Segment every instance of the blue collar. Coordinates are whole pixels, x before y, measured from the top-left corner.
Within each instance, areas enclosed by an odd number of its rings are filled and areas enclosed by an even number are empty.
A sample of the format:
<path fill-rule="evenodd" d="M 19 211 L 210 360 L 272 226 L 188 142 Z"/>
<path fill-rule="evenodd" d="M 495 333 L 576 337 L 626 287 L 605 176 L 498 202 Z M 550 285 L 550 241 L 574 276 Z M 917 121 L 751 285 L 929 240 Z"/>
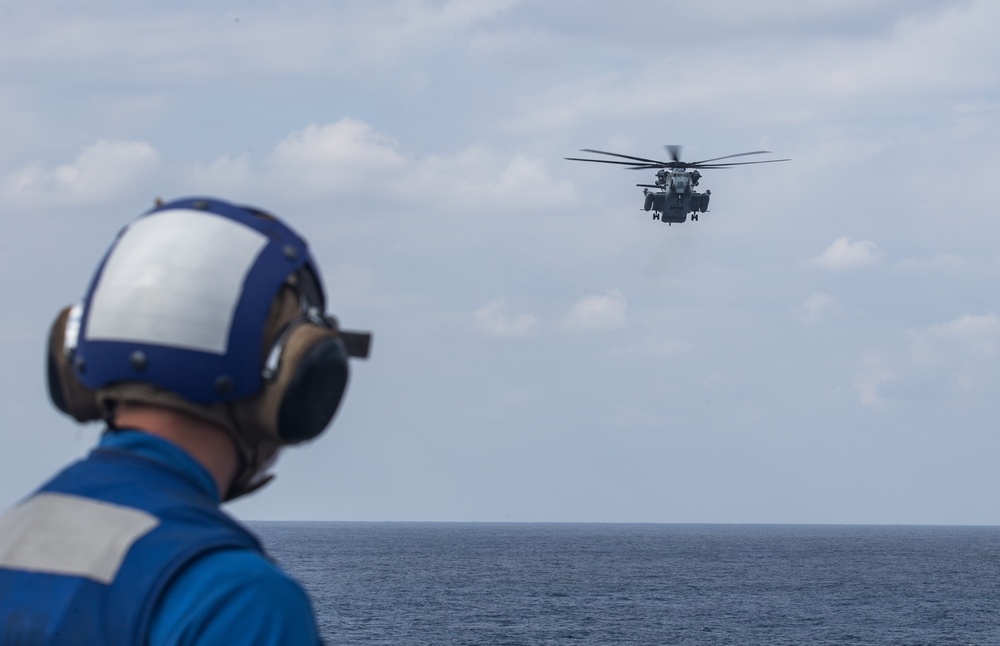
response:
<path fill-rule="evenodd" d="M 220 500 L 218 488 L 212 475 L 196 460 L 187 452 L 172 442 L 137 429 L 108 429 L 102 435 L 98 447 L 128 452 L 160 464 L 176 472 L 197 486 L 199 490 L 209 495 L 215 500 Z"/>

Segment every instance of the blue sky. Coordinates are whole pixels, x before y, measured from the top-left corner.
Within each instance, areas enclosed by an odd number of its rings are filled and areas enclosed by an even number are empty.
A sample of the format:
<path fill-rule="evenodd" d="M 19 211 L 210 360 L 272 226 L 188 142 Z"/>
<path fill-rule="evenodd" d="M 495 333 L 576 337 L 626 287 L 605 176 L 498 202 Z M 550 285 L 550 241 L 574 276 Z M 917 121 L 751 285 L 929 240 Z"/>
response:
<path fill-rule="evenodd" d="M 14 2 L 0 8 L 0 294 L 4 449 L 0 454 L 0 504 L 8 506 L 95 442 L 99 426 L 79 427 L 54 412 L 45 394 L 42 356 L 49 323 L 61 307 L 80 298 L 91 271 L 119 228 L 160 198 L 211 195 L 272 210 L 308 237 L 321 264 L 331 307 L 344 326 L 375 331 L 372 361 L 356 364 L 346 403 L 326 436 L 282 455 L 274 485 L 229 509 L 248 519 L 1000 524 L 998 364 L 1000 255 L 995 178 L 1000 168 L 998 4 L 967 0 L 801 2 L 529 2 L 512 0 L 252 3 Z M 641 209 L 644 173 L 562 160 L 585 147 L 659 158 L 665 144 L 682 144 L 687 160 L 765 149 L 794 161 L 705 173 L 713 204 L 699 222 L 666 227 Z"/>

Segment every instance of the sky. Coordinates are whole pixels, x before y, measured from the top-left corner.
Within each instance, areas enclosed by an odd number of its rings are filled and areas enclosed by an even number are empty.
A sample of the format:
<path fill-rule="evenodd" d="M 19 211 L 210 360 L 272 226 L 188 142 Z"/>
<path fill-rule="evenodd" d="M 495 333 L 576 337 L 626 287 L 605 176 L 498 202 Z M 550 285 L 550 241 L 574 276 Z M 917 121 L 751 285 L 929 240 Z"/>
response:
<path fill-rule="evenodd" d="M 375 333 L 370 361 L 353 363 L 350 389 L 332 427 L 317 441 L 285 451 L 269 488 L 227 507 L 238 518 L 258 520 L 943 524 L 1000 524 L 1000 220 L 996 177 L 1000 176 L 999 3 L 988 0 L 675 1 L 455 0 L 189 2 L 6 0 L 0 7 L 0 388 L 0 508 L 7 508 L 95 444 L 101 425 L 77 425 L 48 402 L 43 361 L 48 328 L 59 309 L 77 300 L 118 229 L 162 199 L 210 195 L 277 213 L 307 238 L 323 272 L 330 309 L 343 326 Z M 793 161 L 705 172 L 700 187 L 712 190 L 710 210 L 697 221 L 667 227 L 642 209 L 641 188 L 653 173 L 563 160 L 586 147 L 661 159 L 674 143 L 688 161 L 763 149 Z"/>

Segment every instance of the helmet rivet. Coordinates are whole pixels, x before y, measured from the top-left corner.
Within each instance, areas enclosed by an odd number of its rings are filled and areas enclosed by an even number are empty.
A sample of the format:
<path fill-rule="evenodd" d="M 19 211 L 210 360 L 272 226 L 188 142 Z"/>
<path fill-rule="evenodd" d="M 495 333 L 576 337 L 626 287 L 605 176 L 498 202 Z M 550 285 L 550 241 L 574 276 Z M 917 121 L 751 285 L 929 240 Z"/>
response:
<path fill-rule="evenodd" d="M 201 200 L 193 202 L 192 206 L 194 209 L 203 210 L 208 210 L 210 205 L 209 201 Z"/>
<path fill-rule="evenodd" d="M 298 257 L 298 250 L 293 246 L 288 244 L 283 247 L 282 252 L 285 257 L 289 260 L 296 260 Z"/>
<path fill-rule="evenodd" d="M 214 386 L 216 391 L 220 394 L 225 395 L 232 391 L 234 385 L 232 380 L 229 376 L 223 375 L 216 378 Z"/>
<path fill-rule="evenodd" d="M 85 372 L 86 364 L 85 360 L 81 357 L 76 357 L 74 362 L 74 366 L 77 372 L 81 374 Z"/>
<path fill-rule="evenodd" d="M 144 371 L 148 363 L 146 355 L 142 351 L 136 350 L 129 356 L 129 363 L 134 370 L 138 372 Z"/>

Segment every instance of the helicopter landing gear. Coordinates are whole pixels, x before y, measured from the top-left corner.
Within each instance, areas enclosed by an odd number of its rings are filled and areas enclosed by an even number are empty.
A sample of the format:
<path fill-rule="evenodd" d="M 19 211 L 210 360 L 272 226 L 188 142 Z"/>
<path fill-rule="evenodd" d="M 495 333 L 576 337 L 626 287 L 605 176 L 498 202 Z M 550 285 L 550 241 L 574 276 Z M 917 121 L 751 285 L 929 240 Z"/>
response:
<path fill-rule="evenodd" d="M 691 219 L 693 220 L 691 221 L 698 221 L 699 218 L 698 213 L 692 213 Z"/>

